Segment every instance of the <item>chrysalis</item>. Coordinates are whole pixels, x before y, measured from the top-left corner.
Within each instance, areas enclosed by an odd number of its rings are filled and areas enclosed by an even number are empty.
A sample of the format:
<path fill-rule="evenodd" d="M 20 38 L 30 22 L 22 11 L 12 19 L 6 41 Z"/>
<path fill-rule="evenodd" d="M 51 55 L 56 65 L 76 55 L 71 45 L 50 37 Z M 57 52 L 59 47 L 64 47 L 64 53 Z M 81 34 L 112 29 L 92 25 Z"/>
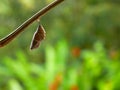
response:
<path fill-rule="evenodd" d="M 38 24 L 40 25 L 38 26 L 36 31 L 33 36 L 33 38 L 31 42 L 30 48 L 31 50 L 39 47 L 41 41 L 45 39 L 46 33 L 42 25 Z"/>

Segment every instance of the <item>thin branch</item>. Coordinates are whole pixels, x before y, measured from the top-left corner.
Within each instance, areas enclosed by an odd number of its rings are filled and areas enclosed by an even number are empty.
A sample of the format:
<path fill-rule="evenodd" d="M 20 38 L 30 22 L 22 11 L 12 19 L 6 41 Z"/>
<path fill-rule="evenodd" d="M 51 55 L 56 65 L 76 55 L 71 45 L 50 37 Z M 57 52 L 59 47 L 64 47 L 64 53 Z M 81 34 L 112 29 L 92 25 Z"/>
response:
<path fill-rule="evenodd" d="M 59 4 L 63 1 L 65 0 L 56 0 L 54 1 L 39 11 L 27 20 L 16 29 L 11 33 L 4 38 L 0 40 L 0 47 L 2 47 L 6 45 L 10 42 L 15 38 L 17 37 L 15 36 L 17 36 L 22 32 L 26 29 L 24 28 L 26 28 L 36 20 L 40 17 L 42 16 L 51 9 Z"/>

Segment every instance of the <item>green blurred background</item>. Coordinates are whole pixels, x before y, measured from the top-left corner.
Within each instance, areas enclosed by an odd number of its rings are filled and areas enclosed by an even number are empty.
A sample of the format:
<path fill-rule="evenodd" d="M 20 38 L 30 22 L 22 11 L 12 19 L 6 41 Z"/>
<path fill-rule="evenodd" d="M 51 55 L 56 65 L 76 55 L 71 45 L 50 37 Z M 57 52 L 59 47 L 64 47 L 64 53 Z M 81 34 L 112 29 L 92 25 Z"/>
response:
<path fill-rule="evenodd" d="M 41 44 L 39 48 L 31 51 L 29 48 L 33 33 L 34 33 L 39 23 L 35 22 L 27 28 L 25 32 L 20 35 L 8 45 L 0 49 L 0 90 L 120 90 L 120 29 L 120 0 L 65 0 L 64 2 L 53 9 L 51 11 L 41 18 L 41 22 L 44 27 L 46 31 L 46 38 Z M 54 0 L 0 0 L 0 39 L 7 35 L 15 29 L 26 20 L 39 10 Z"/>

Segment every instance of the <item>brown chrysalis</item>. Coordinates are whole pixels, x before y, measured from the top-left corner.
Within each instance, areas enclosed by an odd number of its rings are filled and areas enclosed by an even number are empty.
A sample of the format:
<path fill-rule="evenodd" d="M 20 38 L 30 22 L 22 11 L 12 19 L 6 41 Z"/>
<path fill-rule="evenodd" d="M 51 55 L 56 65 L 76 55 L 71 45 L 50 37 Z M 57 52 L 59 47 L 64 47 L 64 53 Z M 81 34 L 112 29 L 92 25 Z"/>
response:
<path fill-rule="evenodd" d="M 31 42 L 30 48 L 31 50 L 39 47 L 39 46 L 41 42 L 41 41 L 45 39 L 46 33 L 42 25 L 39 24 L 36 31 L 33 36 L 33 38 Z"/>

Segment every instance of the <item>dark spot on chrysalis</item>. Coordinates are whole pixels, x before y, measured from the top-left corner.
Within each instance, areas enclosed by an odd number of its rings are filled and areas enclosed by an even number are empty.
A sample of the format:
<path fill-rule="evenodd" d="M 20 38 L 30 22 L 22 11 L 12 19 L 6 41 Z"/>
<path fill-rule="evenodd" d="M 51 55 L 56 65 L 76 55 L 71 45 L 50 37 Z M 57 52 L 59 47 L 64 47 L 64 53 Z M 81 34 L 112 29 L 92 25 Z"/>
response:
<path fill-rule="evenodd" d="M 37 28 L 36 32 L 34 33 L 33 38 L 31 42 L 30 48 L 31 50 L 39 47 L 39 46 L 41 42 L 41 41 L 45 39 L 46 33 L 42 25 L 39 25 Z"/>

